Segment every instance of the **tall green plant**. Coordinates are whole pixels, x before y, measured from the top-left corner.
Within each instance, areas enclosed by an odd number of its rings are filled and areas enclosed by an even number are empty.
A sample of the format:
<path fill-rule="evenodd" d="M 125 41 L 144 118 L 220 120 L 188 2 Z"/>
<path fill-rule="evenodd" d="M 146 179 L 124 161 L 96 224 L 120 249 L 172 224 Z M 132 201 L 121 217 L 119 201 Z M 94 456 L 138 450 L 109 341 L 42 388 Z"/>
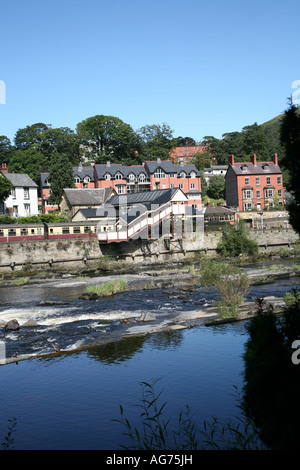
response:
<path fill-rule="evenodd" d="M 249 238 L 249 232 L 243 220 L 239 220 L 235 225 L 227 225 L 224 227 L 223 236 L 222 240 L 218 243 L 217 249 L 218 253 L 224 256 L 238 256 L 242 255 L 255 256 L 257 255 L 259 250 L 258 245 L 256 241 Z"/>

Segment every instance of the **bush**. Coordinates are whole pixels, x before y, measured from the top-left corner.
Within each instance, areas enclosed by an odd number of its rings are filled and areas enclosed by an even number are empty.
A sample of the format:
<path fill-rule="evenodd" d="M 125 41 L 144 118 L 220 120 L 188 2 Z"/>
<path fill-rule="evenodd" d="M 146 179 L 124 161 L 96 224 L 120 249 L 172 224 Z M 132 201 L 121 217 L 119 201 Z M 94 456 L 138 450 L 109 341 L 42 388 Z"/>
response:
<path fill-rule="evenodd" d="M 111 281 L 109 281 L 104 283 L 100 285 L 91 285 L 86 287 L 86 289 L 85 293 L 90 294 L 90 293 L 95 294 L 101 296 L 110 296 L 118 292 L 120 292 L 126 290 L 127 286 L 127 281 L 123 279 L 119 278 L 116 279 Z"/>
<path fill-rule="evenodd" d="M 234 316 L 238 315 L 240 306 L 243 302 L 245 293 L 246 293 L 250 285 L 249 279 L 247 274 L 241 271 L 238 267 L 225 263 L 218 263 L 212 260 L 208 260 L 200 264 L 201 272 L 200 284 L 203 286 L 210 286 L 216 289 L 221 294 L 221 298 L 216 301 L 215 304 L 220 317 L 229 316 Z"/>
<path fill-rule="evenodd" d="M 217 252 L 224 256 L 238 256 L 242 255 L 255 256 L 257 255 L 259 250 L 257 242 L 248 238 L 248 231 L 245 224 L 244 220 L 240 220 L 234 225 L 228 225 L 224 226 L 223 235 L 223 239 L 219 243 L 217 247 Z"/>

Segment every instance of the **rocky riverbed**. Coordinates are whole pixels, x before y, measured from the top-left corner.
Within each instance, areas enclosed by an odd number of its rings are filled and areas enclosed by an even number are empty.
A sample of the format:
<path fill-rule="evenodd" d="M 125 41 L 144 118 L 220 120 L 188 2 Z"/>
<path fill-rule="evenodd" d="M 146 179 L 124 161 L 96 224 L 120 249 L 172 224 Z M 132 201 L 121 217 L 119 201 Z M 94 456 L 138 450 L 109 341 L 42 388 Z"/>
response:
<path fill-rule="evenodd" d="M 201 274 L 192 268 L 185 267 L 185 269 L 145 270 L 137 273 L 97 275 L 79 278 L 75 275 L 67 274 L 58 279 L 32 279 L 25 285 L 16 287 L 11 282 L 0 288 L 0 299 L 2 303 L 0 314 L 0 342 L 5 345 L 5 357 L 1 358 L 0 364 L 5 364 L 40 355 L 66 353 L 94 345 L 119 340 L 125 337 L 143 335 L 183 328 L 192 328 L 201 325 L 209 326 L 223 322 L 247 320 L 255 314 L 255 304 L 249 295 L 246 299 L 238 317 L 220 320 L 213 305 L 216 294 L 211 290 L 202 290 L 197 283 L 197 277 Z M 278 263 L 274 265 L 244 266 L 255 293 L 259 295 L 261 286 L 267 286 L 262 292 L 265 299 L 279 314 L 284 304 L 283 293 L 290 287 L 298 284 L 299 268 L 295 265 Z M 117 294 L 109 298 L 103 297 L 83 298 L 87 286 L 102 284 L 120 277 L 127 281 L 126 291 Z"/>

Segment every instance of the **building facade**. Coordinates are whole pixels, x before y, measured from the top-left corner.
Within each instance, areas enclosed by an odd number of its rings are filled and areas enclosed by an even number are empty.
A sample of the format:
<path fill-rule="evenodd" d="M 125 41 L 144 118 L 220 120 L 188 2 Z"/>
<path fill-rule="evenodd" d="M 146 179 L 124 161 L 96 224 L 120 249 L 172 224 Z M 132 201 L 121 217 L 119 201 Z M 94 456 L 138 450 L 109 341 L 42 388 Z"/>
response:
<path fill-rule="evenodd" d="M 38 215 L 38 185 L 26 174 L 8 173 L 5 163 L 1 170 L 1 177 L 7 178 L 13 185 L 10 196 L 5 201 L 0 204 L 0 213 L 1 215 L 5 214 L 16 217 Z"/>
<path fill-rule="evenodd" d="M 250 158 L 250 162 L 234 162 L 234 155 L 230 155 L 229 160 L 229 164 L 225 179 L 226 205 L 236 210 L 240 211 L 263 210 L 267 210 L 273 207 L 276 201 L 279 205 L 283 207 L 284 201 L 282 173 L 278 163 L 278 157 L 276 153 L 271 156 L 271 161 L 265 162 L 258 162 L 254 153 Z"/>

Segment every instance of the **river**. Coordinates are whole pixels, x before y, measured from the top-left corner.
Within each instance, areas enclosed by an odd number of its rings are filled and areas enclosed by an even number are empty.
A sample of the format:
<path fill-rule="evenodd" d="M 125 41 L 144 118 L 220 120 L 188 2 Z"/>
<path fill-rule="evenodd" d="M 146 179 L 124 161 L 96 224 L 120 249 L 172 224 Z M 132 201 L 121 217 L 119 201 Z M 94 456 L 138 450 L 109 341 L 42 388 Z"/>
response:
<path fill-rule="evenodd" d="M 236 401 L 235 386 L 241 391 L 243 383 L 243 364 L 242 355 L 247 337 L 246 322 L 206 327 L 201 321 L 195 322 L 192 316 L 194 329 L 164 329 L 174 316 L 207 308 L 215 298 L 215 292 L 194 286 L 187 292 L 172 288 L 139 289 L 94 301 L 78 300 L 79 293 L 85 289 L 83 282 L 73 280 L 60 284 L 40 284 L 5 288 L 0 291 L 2 321 L 16 318 L 22 323 L 33 318 L 39 326 L 8 332 L 2 327 L 0 338 L 5 347 L 7 357 L 15 353 L 34 355 L 29 359 L 0 367 L 0 398 L 1 402 L 0 441 L 6 433 L 9 419 L 17 417 L 14 448 L 30 450 L 65 449 L 118 449 L 127 441 L 122 434 L 124 430 L 120 424 L 111 420 L 119 417 L 119 405 L 123 405 L 126 415 L 132 423 L 138 425 L 139 421 L 137 405 L 141 397 L 141 381 L 149 382 L 159 378 L 158 390 L 163 389 L 162 400 L 167 402 L 165 415 L 175 417 L 188 403 L 199 425 L 215 416 L 224 422 L 228 418 L 239 414 Z M 247 295 L 248 301 L 254 297 L 275 296 L 282 297 L 287 290 L 299 285 L 299 278 L 277 280 L 271 284 L 252 286 Z M 42 301 L 51 299 L 63 304 L 41 305 Z M 52 344 L 58 345 L 63 352 L 59 354 L 55 353 Z M 152 334 L 142 334 L 149 328 L 155 331 L 155 326 L 160 328 Z M 148 315 L 147 321 L 140 320 L 144 314 Z"/>

